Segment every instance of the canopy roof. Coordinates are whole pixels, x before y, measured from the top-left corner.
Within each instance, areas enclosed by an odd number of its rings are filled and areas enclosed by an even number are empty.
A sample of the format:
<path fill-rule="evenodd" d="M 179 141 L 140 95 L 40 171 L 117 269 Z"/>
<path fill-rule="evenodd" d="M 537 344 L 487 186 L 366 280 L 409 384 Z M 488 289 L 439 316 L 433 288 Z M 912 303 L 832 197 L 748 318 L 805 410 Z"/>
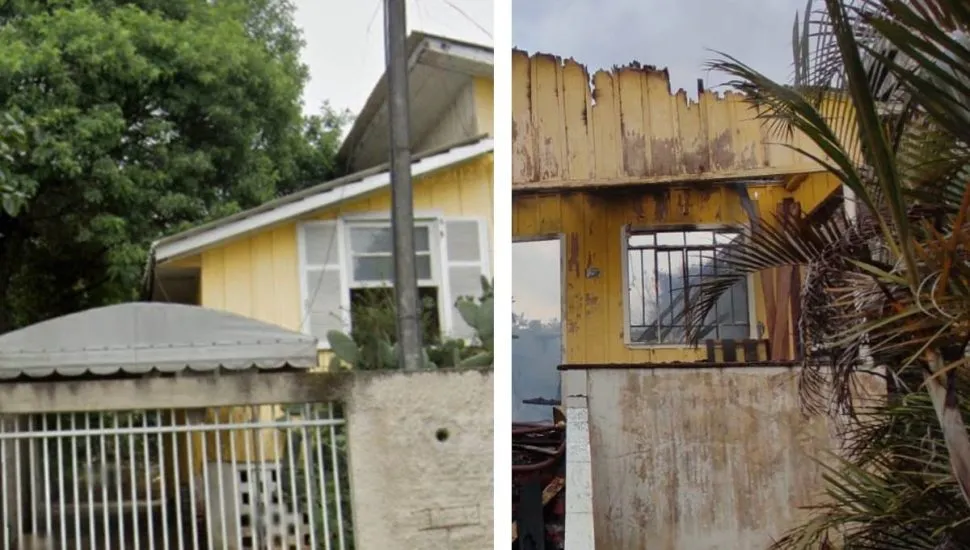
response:
<path fill-rule="evenodd" d="M 317 365 L 317 342 L 315 338 L 267 323 L 226 312 L 181 304 L 136 302 L 92 309 L 42 322 L 0 336 L 0 379 L 9 379 L 24 375 L 37 378 L 53 375 L 76 376 L 85 374 L 104 375 L 119 373 L 142 374 L 151 372 L 210 371 L 218 369 L 240 370 L 253 368 L 272 369 L 284 367 L 311 368 Z"/>

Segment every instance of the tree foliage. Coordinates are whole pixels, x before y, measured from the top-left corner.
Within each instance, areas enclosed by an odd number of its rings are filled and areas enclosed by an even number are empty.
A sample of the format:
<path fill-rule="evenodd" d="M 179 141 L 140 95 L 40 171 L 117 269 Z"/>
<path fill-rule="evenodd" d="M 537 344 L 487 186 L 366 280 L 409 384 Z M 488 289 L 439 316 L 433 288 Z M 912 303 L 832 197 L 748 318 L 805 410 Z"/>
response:
<path fill-rule="evenodd" d="M 0 9 L 0 112 L 18 113 L 24 133 L 23 154 L 4 158 L 5 191 L 23 199 L 16 214 L 5 209 L 0 220 L 0 332 L 74 310 L 134 298 L 151 240 L 262 202 L 332 175 L 334 157 L 345 116 L 324 106 L 324 116 L 303 117 L 300 99 L 308 70 L 298 61 L 302 41 L 289 0 L 12 0 Z"/>
<path fill-rule="evenodd" d="M 806 10 L 805 19 L 794 26 L 795 83 L 778 83 L 726 54 L 712 67 L 730 73 L 764 121 L 782 134 L 800 131 L 825 153 L 818 161 L 845 186 L 858 215 L 838 215 L 824 223 L 799 219 L 774 219 L 752 224 L 723 259 L 732 272 L 702 285 L 702 306 L 689 313 L 694 333 L 718 296 L 747 274 L 786 265 L 801 266 L 806 272 L 799 327 L 806 351 L 803 385 L 807 404 L 849 415 L 850 422 L 842 434 L 846 454 L 827 476 L 829 504 L 813 511 L 810 520 L 777 543 L 779 548 L 941 549 L 970 547 L 965 521 L 970 501 L 970 442 L 965 425 L 967 384 L 967 344 L 970 340 L 970 223 L 970 40 L 970 4 L 955 0 L 827 0 L 819 11 Z M 852 396 L 855 375 L 865 371 L 884 375 L 890 396 L 884 404 L 859 409 Z"/>

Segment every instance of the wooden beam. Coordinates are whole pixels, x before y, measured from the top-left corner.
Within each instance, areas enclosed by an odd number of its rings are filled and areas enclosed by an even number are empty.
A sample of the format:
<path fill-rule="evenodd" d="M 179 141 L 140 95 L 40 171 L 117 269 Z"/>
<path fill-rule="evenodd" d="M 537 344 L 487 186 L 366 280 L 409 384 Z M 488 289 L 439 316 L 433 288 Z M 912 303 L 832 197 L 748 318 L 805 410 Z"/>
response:
<path fill-rule="evenodd" d="M 812 169 L 805 166 L 787 168 L 760 168 L 738 171 L 708 172 L 702 173 L 647 176 L 622 176 L 600 179 L 519 181 L 512 184 L 513 193 L 557 190 L 561 191 L 590 189 L 600 187 L 614 187 L 643 185 L 684 184 L 705 182 L 710 183 L 764 179 L 777 179 L 779 184 L 785 183 L 789 177 L 826 172 L 823 168 Z"/>
<path fill-rule="evenodd" d="M 793 192 L 797 190 L 803 182 L 807 180 L 810 174 L 803 173 L 798 174 L 794 174 L 784 177 L 784 186 L 785 190 L 789 192 Z"/>

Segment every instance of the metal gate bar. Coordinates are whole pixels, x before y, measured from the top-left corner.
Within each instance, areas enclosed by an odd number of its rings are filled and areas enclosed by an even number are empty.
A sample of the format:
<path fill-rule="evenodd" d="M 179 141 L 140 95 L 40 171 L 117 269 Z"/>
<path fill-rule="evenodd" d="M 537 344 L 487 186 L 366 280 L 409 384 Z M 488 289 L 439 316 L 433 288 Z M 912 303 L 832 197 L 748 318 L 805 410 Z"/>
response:
<path fill-rule="evenodd" d="M 6 415 L 0 422 L 0 515 L 3 524 L 2 549 L 87 550 L 347 550 L 353 547 L 346 501 L 346 425 L 337 405 L 326 403 L 282 407 L 262 405 L 215 409 L 175 409 L 84 414 Z"/>

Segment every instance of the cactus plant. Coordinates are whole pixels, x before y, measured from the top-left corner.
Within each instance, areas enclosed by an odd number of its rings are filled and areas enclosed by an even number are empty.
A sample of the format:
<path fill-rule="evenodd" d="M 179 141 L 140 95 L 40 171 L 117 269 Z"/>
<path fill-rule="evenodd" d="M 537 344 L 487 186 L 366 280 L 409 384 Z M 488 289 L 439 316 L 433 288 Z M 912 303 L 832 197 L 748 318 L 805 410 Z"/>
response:
<path fill-rule="evenodd" d="M 466 345 L 464 341 L 456 339 L 447 339 L 441 342 L 425 346 L 423 352 L 425 368 L 488 366 L 492 364 L 494 335 L 493 316 L 494 312 L 492 286 L 488 278 L 482 277 L 482 294 L 479 298 L 467 297 L 459 298 L 455 304 L 463 320 L 474 330 L 475 338 L 471 345 Z M 397 345 L 386 338 L 377 341 L 378 353 L 363 353 L 362 344 L 358 342 L 350 335 L 340 331 L 330 331 L 327 335 L 333 355 L 330 361 L 330 369 L 351 368 L 365 370 L 397 368 Z"/>

